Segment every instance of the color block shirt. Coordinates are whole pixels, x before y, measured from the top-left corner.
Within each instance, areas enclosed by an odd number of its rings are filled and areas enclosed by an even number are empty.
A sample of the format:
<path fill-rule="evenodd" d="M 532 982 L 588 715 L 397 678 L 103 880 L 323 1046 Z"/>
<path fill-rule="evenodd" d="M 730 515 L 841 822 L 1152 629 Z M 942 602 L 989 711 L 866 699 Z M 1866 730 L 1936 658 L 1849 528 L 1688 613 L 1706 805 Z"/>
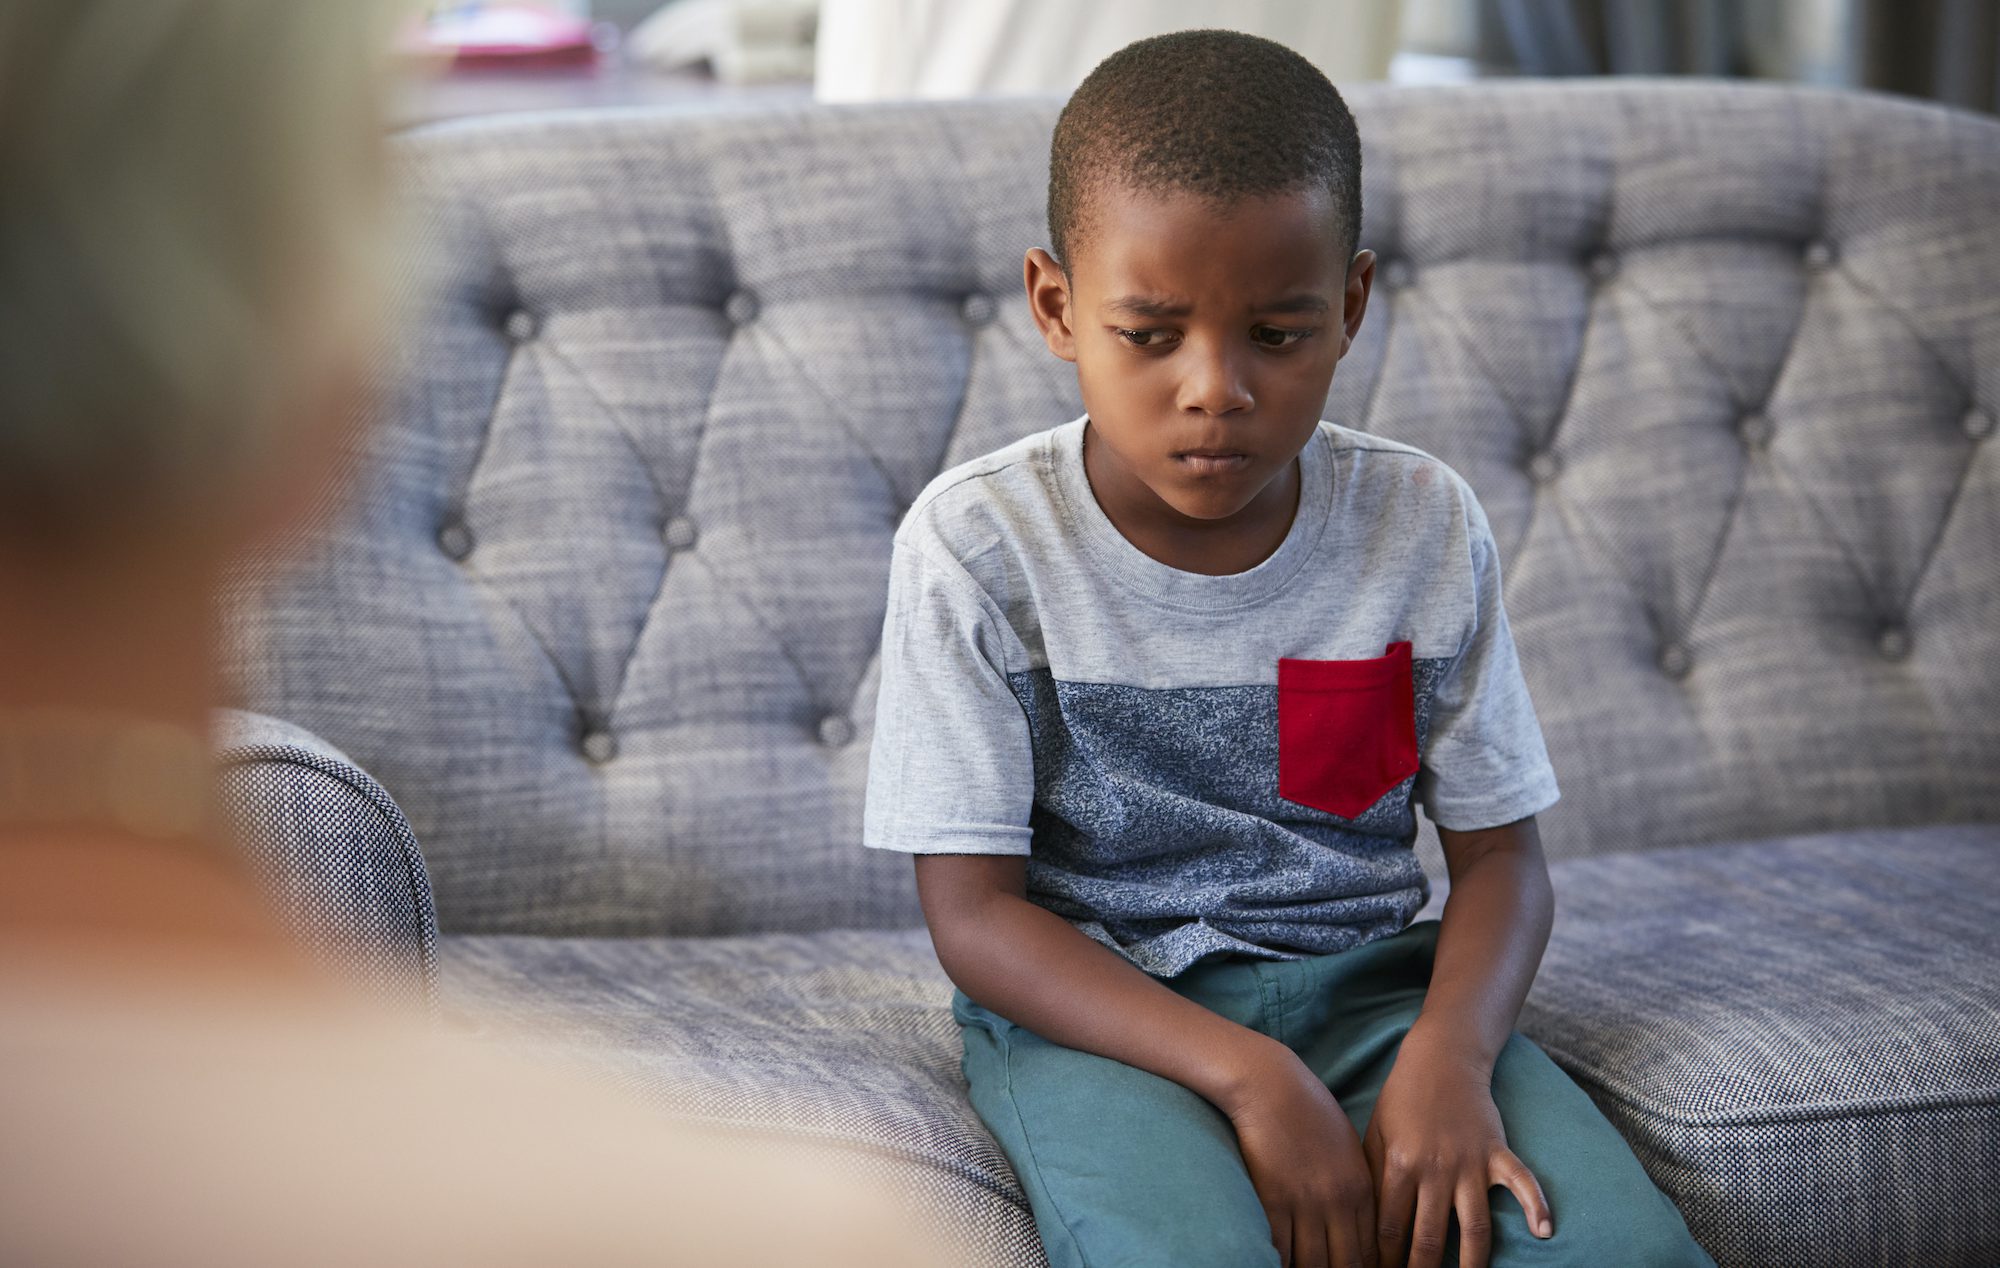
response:
<path fill-rule="evenodd" d="M 1239 952 L 1280 960 L 1344 950 L 1401 931 L 1430 897 L 1430 884 L 1414 852 L 1414 799 L 1438 825 L 1463 831 L 1512 822 L 1553 805 L 1559 792 L 1502 607 L 1500 568 L 1489 524 L 1469 484 L 1424 449 L 1323 421 L 1301 451 L 1299 503 L 1283 543 L 1252 569 L 1220 576 L 1184 571 L 1151 558 L 1122 535 L 1097 503 L 1081 461 L 1085 415 L 941 472 L 910 506 L 895 535 L 864 816 L 864 846 L 905 852 L 1026 855 L 1026 896 L 1155 976 L 1174 977 L 1205 955 Z"/>

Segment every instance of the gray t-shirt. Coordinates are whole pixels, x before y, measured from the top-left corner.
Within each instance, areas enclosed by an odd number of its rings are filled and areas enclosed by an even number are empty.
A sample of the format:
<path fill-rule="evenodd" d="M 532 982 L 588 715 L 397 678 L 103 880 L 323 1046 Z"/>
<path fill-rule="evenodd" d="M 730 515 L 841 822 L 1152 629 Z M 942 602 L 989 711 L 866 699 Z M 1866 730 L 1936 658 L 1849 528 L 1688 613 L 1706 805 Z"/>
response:
<path fill-rule="evenodd" d="M 1282 960 L 1344 950 L 1403 930 L 1431 893 L 1414 851 L 1413 795 L 1435 824 L 1463 831 L 1512 822 L 1553 805 L 1559 793 L 1503 610 L 1499 562 L 1486 516 L 1465 479 L 1425 450 L 1322 420 L 1300 454 L 1300 503 L 1283 543 L 1256 567 L 1226 576 L 1186 572 L 1149 557 L 1124 537 L 1099 507 L 1082 466 L 1083 416 L 942 472 L 918 495 L 895 534 L 864 818 L 864 846 L 905 852 L 1026 855 L 1026 895 L 1155 976 L 1173 977 L 1203 956 L 1237 951 Z"/>

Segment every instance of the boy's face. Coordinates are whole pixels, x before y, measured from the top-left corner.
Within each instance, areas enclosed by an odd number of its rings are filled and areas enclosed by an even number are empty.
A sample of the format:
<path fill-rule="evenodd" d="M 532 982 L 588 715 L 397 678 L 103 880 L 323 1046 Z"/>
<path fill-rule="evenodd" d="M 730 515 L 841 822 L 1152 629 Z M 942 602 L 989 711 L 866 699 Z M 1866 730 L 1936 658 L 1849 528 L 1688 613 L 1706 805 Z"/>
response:
<path fill-rule="evenodd" d="M 1089 211 L 1093 229 L 1067 280 L 1051 255 L 1037 247 L 1026 254 L 1025 279 L 1032 310 L 1052 353 L 1075 363 L 1096 455 L 1092 485 L 1108 510 L 1171 533 L 1250 530 L 1280 513 L 1289 524 L 1294 489 L 1284 477 L 1319 421 L 1335 368 L 1359 329 L 1374 271 L 1373 252 L 1343 257 L 1341 228 L 1329 193 L 1320 189 L 1245 198 L 1223 207 L 1184 192 L 1141 192 L 1115 187 L 1094 195 Z M 1233 454 L 1203 459 L 1189 450 Z"/>

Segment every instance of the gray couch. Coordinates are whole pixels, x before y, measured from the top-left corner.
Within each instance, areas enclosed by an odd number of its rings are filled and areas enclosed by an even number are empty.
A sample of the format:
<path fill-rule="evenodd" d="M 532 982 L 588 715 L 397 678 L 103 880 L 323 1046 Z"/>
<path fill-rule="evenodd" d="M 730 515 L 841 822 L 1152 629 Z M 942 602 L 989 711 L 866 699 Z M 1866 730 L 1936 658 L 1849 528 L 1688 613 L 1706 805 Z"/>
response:
<path fill-rule="evenodd" d="M 1022 251 L 1040 242 L 1047 144 L 1058 101 L 1031 100 L 588 112 L 441 125 L 399 139 L 420 215 L 414 313 L 350 502 L 285 572 L 247 560 L 227 621 L 240 701 L 227 754 L 231 796 L 289 908 L 329 952 L 442 1013 L 558 1037 L 667 1111 L 777 1132 L 904 1183 L 913 1217 L 947 1232 L 969 1263 L 1043 1263 L 1021 1187 L 964 1096 L 958 1035 L 905 860 L 858 845 L 891 531 L 911 498 L 940 469 L 1081 413 L 1073 370 L 1043 349 L 1020 294 Z M 2000 353 L 2000 122 L 1893 99 L 1744 84 L 1521 82 L 1440 89 L 1358 86 L 1349 93 L 1366 142 L 1365 240 L 1385 261 L 1360 342 L 1338 372 L 1325 416 L 1433 451 L 1474 484 L 1501 541 L 1509 614 L 1564 795 L 1539 821 L 1558 893 L 1555 932 L 1518 1024 L 1591 1094 L 1723 1265 L 2000 1263 Z M 1432 825 L 1421 820 L 1417 847 L 1443 903 L 1445 874 Z"/>

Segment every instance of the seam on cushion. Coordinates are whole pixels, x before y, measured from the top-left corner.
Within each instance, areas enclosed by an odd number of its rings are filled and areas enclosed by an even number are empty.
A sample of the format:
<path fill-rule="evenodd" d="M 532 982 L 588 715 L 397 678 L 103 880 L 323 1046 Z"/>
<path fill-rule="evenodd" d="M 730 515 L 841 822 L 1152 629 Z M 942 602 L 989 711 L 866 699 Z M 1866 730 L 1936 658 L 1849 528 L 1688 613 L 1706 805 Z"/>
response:
<path fill-rule="evenodd" d="M 543 339 L 539 344 L 547 356 L 563 365 L 575 381 L 581 385 L 615 432 L 625 441 L 652 488 L 663 513 L 670 509 L 667 488 L 620 411 L 612 406 L 573 359 L 551 340 Z M 638 627 L 608 696 L 597 703 L 606 726 L 610 725 L 649 625 L 664 593 L 672 567 L 671 557 L 662 565 L 660 577 L 640 616 Z M 692 442 L 682 507 L 691 501 L 704 441 L 714 412 L 714 390 L 727 367 L 733 340 L 726 342 L 716 361 L 716 366 Z"/>
<path fill-rule="evenodd" d="M 1055 1191 L 1044 1180 L 1041 1167 L 1016 1101 L 1012 1084 L 1013 1068 L 1013 1045 L 1007 1036 L 996 1032 L 995 1037 L 1001 1045 L 1006 1076 L 1006 1096 L 1009 1108 L 1013 1112 L 1023 1145 L 1035 1173 L 1036 1180 L 1048 1196 L 1049 1204 L 1065 1237 L 1069 1239 L 1078 1260 L 1086 1268 L 1090 1268 L 1090 1260 L 1084 1255 L 1081 1243 L 1071 1230 L 1069 1220 L 1061 1212 L 1055 1198 Z"/>
<path fill-rule="evenodd" d="M 1607 1097 L 1639 1114 L 1659 1122 L 1698 1129 L 1889 1116 L 1914 1110 L 2000 1107 L 2000 1091 L 1953 1093 L 1894 1098 L 1877 1098 L 1841 1106 L 1816 1105 L 1789 1110 L 1765 1107 L 1700 1118 L 1678 1116 L 1661 1110 L 1590 1075 L 1578 1075 L 1565 1068 L 1573 1079 L 1601 1090 Z M 1553 1058 L 1557 1053 L 1580 1069 L 1589 1068 L 1570 1051 L 1536 1042 Z"/>
<path fill-rule="evenodd" d="M 401 847 L 409 896 L 418 917 L 418 953 L 427 1011 L 435 1018 L 438 1007 L 438 929 L 428 876 L 418 843 L 406 818 L 378 782 L 364 772 L 291 743 L 239 745 L 225 751 L 217 763 L 217 771 L 269 763 L 293 765 L 315 772 L 355 791 L 383 820 Z"/>
<path fill-rule="evenodd" d="M 501 288 L 507 301 L 517 305 L 524 303 L 513 267 L 507 259 L 487 208 L 473 200 L 440 188 L 434 205 L 446 216 L 462 208 L 466 211 L 496 272 L 500 274 Z M 516 360 L 515 350 L 510 347 L 494 384 L 492 397 L 485 412 L 486 419 L 465 469 L 463 485 L 451 492 L 450 505 L 462 512 L 478 470 L 487 456 L 494 424 L 514 371 Z"/>

